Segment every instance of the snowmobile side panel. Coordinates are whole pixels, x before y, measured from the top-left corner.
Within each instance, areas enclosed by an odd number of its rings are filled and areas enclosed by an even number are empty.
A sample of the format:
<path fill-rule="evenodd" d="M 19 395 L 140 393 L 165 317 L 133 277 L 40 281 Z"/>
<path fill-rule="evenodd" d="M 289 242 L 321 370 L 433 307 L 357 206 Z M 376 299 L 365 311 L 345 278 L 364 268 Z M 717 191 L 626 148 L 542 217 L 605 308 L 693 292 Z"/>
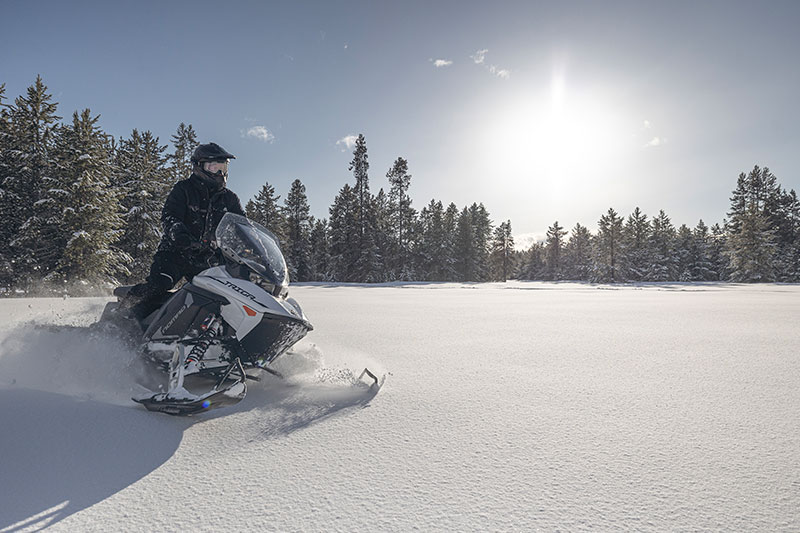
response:
<path fill-rule="evenodd" d="M 149 326 L 144 337 L 145 341 L 154 341 L 173 340 L 186 335 L 188 331 L 199 328 L 207 316 L 218 311 L 220 305 L 224 302 L 224 298 L 211 294 L 202 289 L 198 290 L 189 283 L 175 293 L 169 301 L 161 309 L 158 315 Z"/>

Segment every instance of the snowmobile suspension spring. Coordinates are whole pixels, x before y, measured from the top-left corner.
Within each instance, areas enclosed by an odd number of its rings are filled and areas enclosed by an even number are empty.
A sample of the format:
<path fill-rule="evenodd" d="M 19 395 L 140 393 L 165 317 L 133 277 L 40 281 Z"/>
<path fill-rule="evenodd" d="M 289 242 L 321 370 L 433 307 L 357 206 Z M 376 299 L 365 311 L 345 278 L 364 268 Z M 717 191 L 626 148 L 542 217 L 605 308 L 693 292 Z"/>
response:
<path fill-rule="evenodd" d="M 203 358 L 214 337 L 218 334 L 218 320 L 212 315 L 205 321 L 201 327 L 203 334 L 187 356 L 186 361 L 198 361 Z"/>

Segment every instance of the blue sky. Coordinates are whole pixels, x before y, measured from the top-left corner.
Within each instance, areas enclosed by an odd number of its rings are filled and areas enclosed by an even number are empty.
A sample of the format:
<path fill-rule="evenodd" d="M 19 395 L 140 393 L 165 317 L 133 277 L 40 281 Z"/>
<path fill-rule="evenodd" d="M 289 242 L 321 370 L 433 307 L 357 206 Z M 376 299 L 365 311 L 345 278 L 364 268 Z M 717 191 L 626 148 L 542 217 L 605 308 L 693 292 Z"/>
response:
<path fill-rule="evenodd" d="M 434 198 L 461 206 L 482 200 L 496 222 L 511 218 L 515 234 L 542 235 L 554 220 L 571 229 L 577 221 L 592 228 L 609 206 L 626 215 L 637 205 L 651 215 L 664 208 L 675 223 L 722 222 L 737 175 L 756 164 L 769 166 L 785 187 L 800 189 L 800 31 L 800 2 L 239 2 L 26 2 L 3 0 L 0 40 L 0 79 L 13 99 L 41 73 L 65 117 L 86 106 L 101 115 L 101 127 L 114 136 L 127 136 L 132 128 L 149 129 L 166 143 L 180 122 L 192 123 L 202 141 L 214 140 L 236 155 L 229 184 L 245 202 L 268 180 L 284 198 L 293 178 L 305 183 L 313 215 L 324 217 L 339 187 L 352 180 L 346 137 L 363 133 L 367 138 L 373 192 L 387 185 L 385 174 L 397 156 L 407 158 L 412 176 L 411 195 L 418 210 Z"/>

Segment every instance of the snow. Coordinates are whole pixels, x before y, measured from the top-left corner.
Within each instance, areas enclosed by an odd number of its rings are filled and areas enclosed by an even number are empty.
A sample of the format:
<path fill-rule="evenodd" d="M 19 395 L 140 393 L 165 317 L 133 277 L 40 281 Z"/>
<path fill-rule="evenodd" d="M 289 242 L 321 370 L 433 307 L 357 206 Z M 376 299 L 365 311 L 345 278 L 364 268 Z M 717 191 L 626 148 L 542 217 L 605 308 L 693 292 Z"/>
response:
<path fill-rule="evenodd" d="M 26 531 L 49 525 L 52 531 L 250 531 L 390 531 L 681 530 L 794 531 L 800 529 L 800 330 L 800 285 L 650 284 L 618 286 L 511 282 L 504 284 L 389 284 L 382 286 L 311 284 L 290 289 L 316 327 L 280 364 L 290 382 L 268 379 L 250 386 L 246 399 L 236 407 L 189 418 L 175 418 L 146 411 L 128 400 L 140 371 L 133 355 L 111 342 L 94 342 L 79 329 L 58 332 L 35 329 L 30 322 L 87 325 L 98 316 L 106 299 L 3 299 L 0 305 L 5 330 L 0 336 L 0 531 Z M 387 379 L 377 396 L 349 383 L 365 365 Z"/>

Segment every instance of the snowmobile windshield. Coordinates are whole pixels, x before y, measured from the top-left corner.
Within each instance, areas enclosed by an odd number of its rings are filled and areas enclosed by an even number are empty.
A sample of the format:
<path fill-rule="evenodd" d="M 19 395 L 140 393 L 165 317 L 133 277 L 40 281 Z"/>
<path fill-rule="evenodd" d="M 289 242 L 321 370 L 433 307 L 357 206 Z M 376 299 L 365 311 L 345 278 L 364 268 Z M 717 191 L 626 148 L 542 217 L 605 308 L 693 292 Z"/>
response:
<path fill-rule="evenodd" d="M 231 213 L 226 213 L 221 220 L 216 230 L 216 241 L 219 248 L 228 259 L 246 266 L 261 276 L 278 286 L 287 286 L 289 281 L 287 267 L 276 237 L 268 230 L 259 224 L 250 220 L 245 217 Z"/>

